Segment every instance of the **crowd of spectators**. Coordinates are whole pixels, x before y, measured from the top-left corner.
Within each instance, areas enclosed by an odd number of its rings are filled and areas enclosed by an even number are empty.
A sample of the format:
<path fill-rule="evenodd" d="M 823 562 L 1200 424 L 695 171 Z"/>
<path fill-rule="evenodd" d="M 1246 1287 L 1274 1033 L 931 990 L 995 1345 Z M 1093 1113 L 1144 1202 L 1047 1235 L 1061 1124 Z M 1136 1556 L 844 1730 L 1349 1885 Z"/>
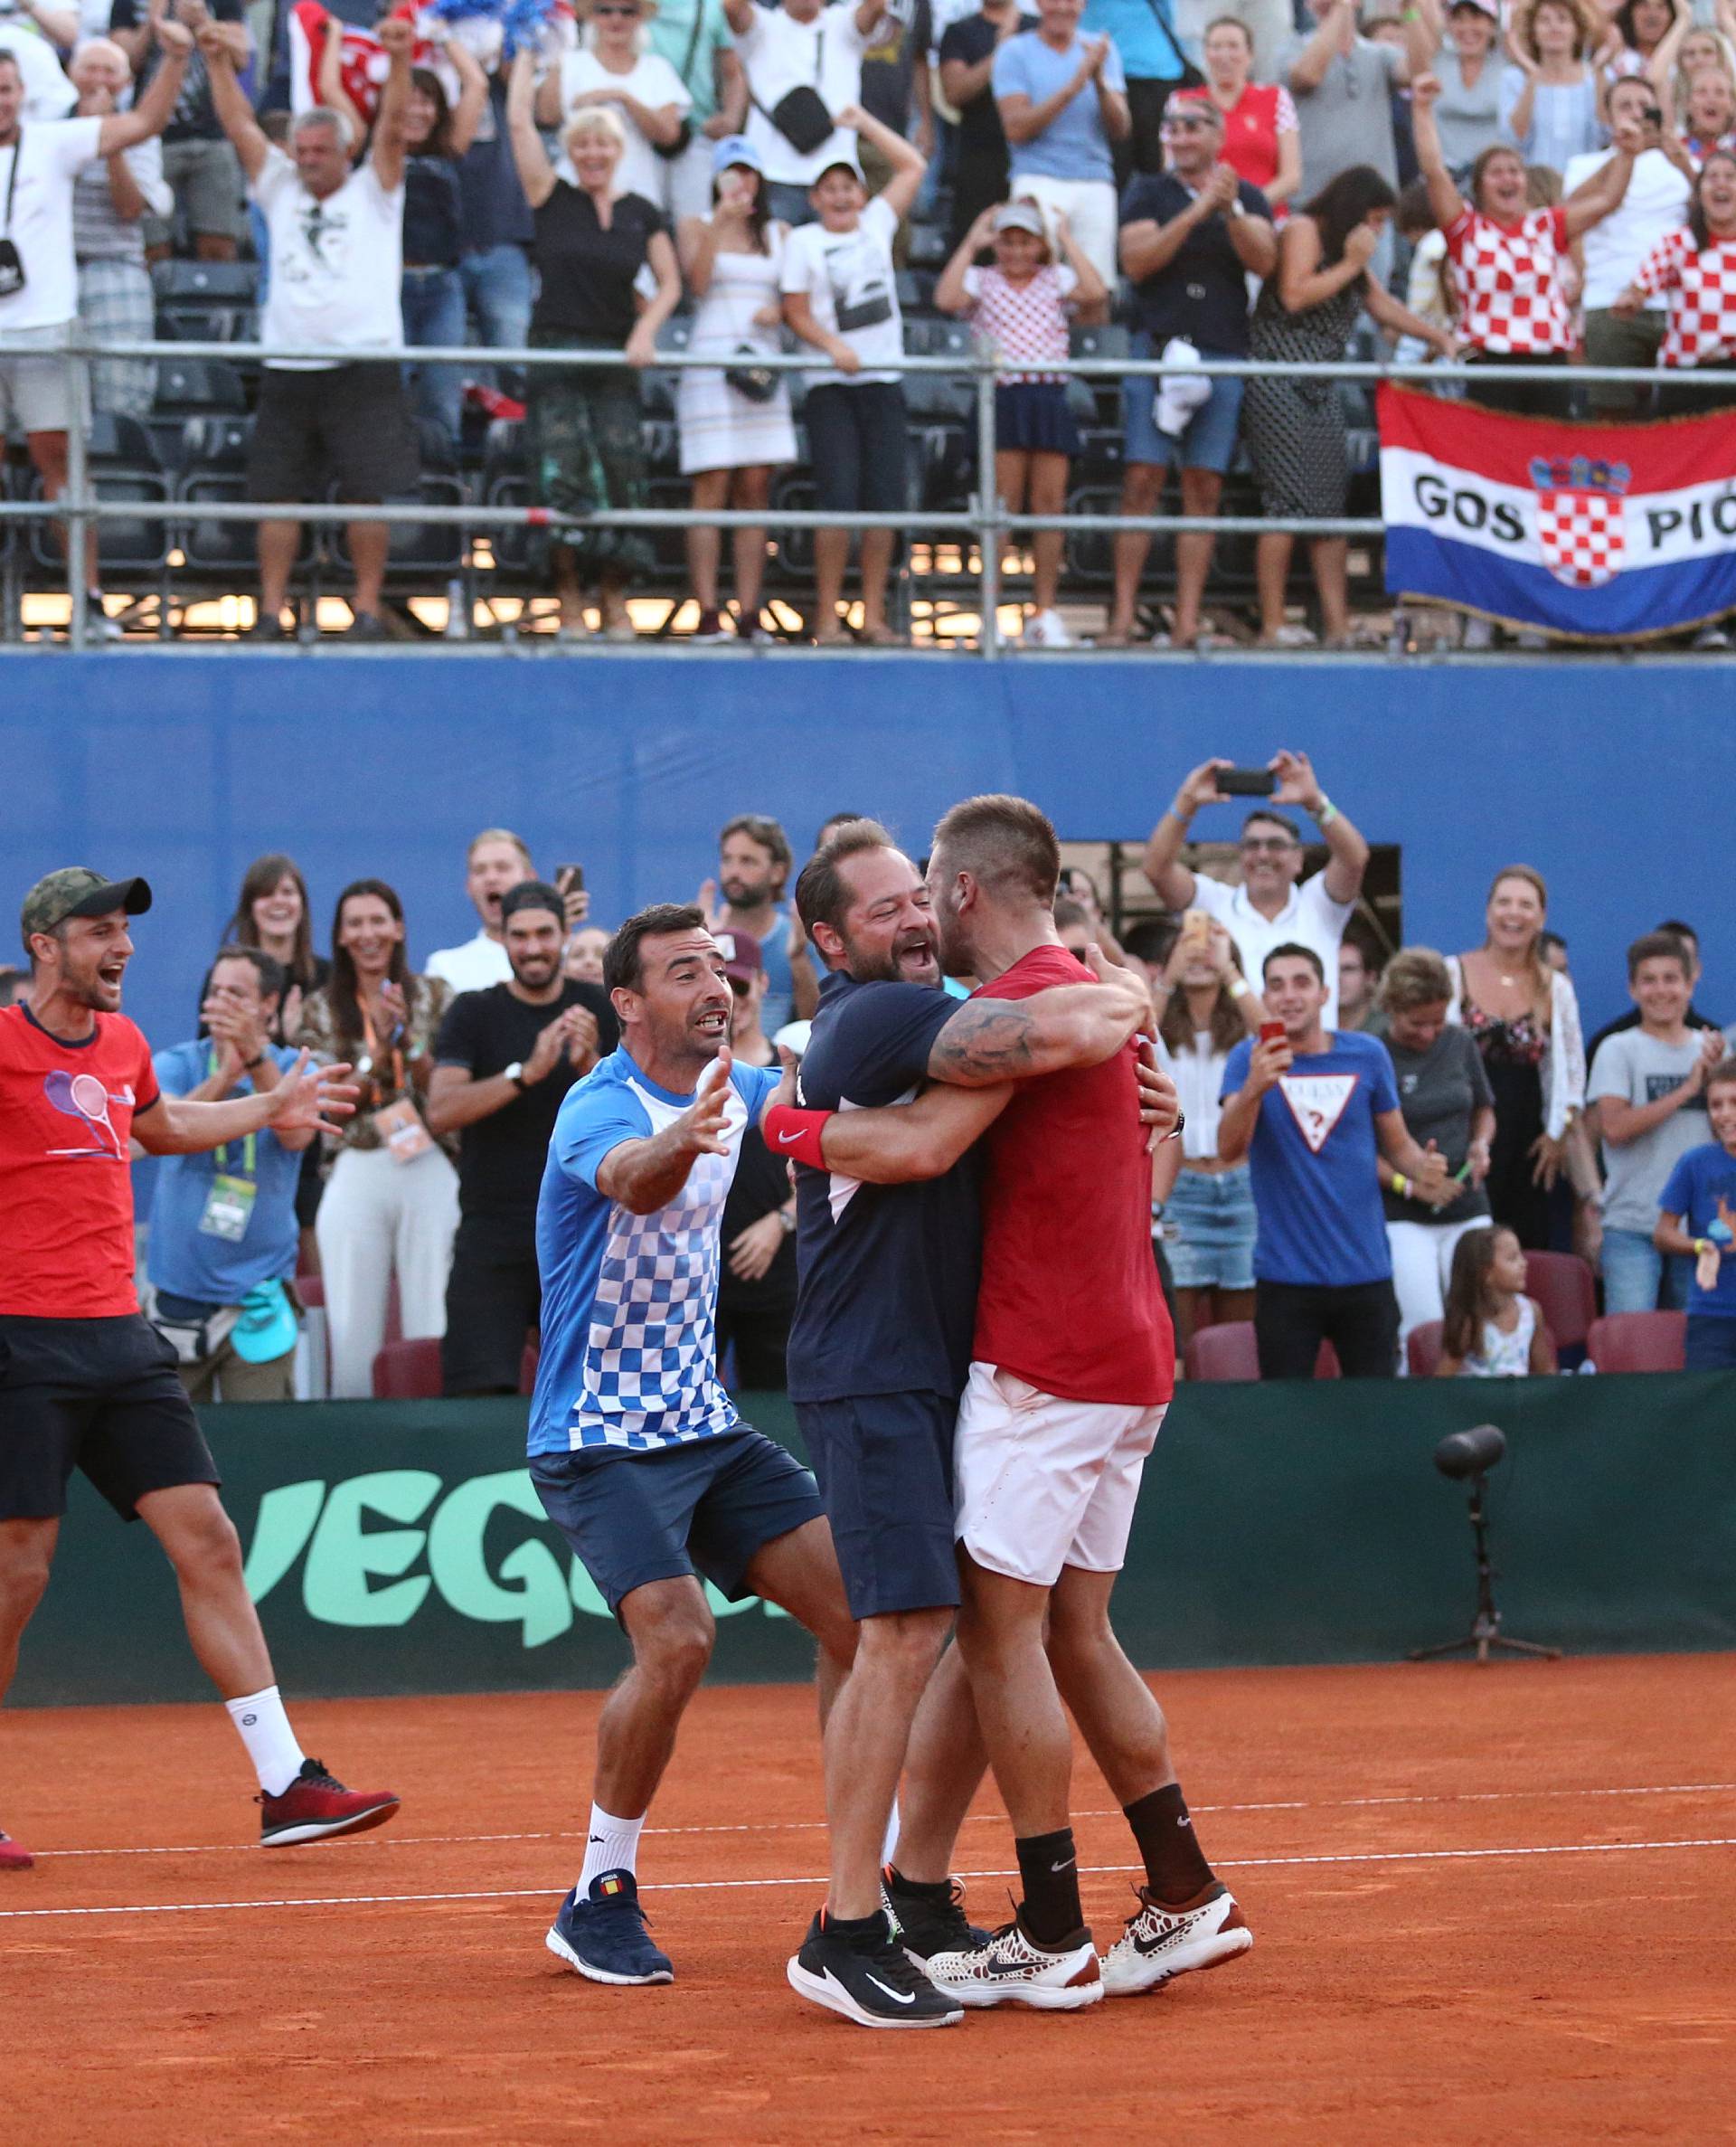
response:
<path fill-rule="evenodd" d="M 1010 506 L 1063 513 L 1080 435 L 1056 362 L 1073 327 L 1125 322 L 1135 355 L 1291 361 L 1296 376 L 1249 383 L 1184 373 L 1123 383 L 1122 512 L 1153 514 L 1175 468 L 1184 512 L 1209 516 L 1243 457 L 1268 518 L 1343 517 L 1351 475 L 1344 403 L 1307 370 L 1359 346 L 1535 368 L 1535 383 L 1471 383 L 1475 401 L 1521 413 L 1641 417 L 1736 402 L 1736 6 L 1731 0 L 1410 0 L 1239 1 L 1216 13 L 1196 0 L 583 0 L 508 57 L 495 16 L 387 18 L 375 27 L 381 62 L 363 91 L 331 33 L 294 102 L 237 0 L 118 0 L 75 10 L 39 1 L 0 16 L 0 158 L 10 149 L 5 239 L 23 271 L 0 276 L 0 420 L 22 431 L 49 497 L 64 485 L 68 386 L 52 352 L 76 317 L 94 335 L 149 333 L 152 264 L 177 248 L 212 264 L 260 254 L 263 342 L 328 345 L 341 358 L 268 362 L 252 427 L 248 495 L 260 504 L 334 491 L 356 506 L 413 496 L 432 440 L 456 449 L 469 405 L 517 413 L 533 503 L 571 515 L 648 504 L 642 385 L 670 318 L 688 307 L 687 348 L 719 364 L 680 374 L 679 463 L 695 508 L 755 510 L 805 446 L 822 511 L 908 509 L 905 274 L 911 214 L 948 217 L 954 258 L 922 299 L 962 317 L 999 357 L 995 479 Z M 647 532 L 542 527 L 531 538 L 566 636 L 632 634 L 627 602 L 651 564 Z M 733 609 L 723 601 L 721 533 L 699 526 L 688 540 L 699 638 L 763 637 L 764 531 L 732 531 Z M 397 368 L 372 350 L 467 343 L 579 351 L 619 361 L 495 375 L 482 363 Z M 387 525 L 360 514 L 349 529 L 354 636 L 381 638 Z M 1179 537 L 1169 645 L 1210 641 L 1211 536 Z M 1260 639 L 1291 646 L 1316 637 L 1287 616 L 1291 538 L 1273 529 L 1258 546 Z M 260 522 L 259 636 L 281 638 L 300 525 Z M 1119 536 L 1103 643 L 1145 634 L 1146 535 Z M 823 530 L 815 543 L 814 638 L 842 639 L 850 533 Z M 1352 638 L 1344 540 L 1311 543 L 1321 637 Z M 885 641 L 892 529 L 863 533 L 857 633 Z M 92 374 L 97 409 L 136 417 L 150 410 L 154 367 L 108 361 Z M 1030 641 L 1061 644 L 1059 536 L 1037 542 Z M 1577 356 L 1659 369 L 1660 389 L 1571 384 Z M 799 395 L 762 361 L 784 349 L 813 354 Z M 89 624 L 109 632 L 90 559 Z"/>

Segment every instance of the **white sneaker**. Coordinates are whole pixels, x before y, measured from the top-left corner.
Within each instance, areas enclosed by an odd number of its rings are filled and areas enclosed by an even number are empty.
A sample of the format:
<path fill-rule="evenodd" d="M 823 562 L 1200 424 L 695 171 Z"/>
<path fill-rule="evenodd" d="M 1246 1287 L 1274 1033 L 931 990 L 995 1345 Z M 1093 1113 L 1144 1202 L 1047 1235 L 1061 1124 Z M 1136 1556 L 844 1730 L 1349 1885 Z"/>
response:
<path fill-rule="evenodd" d="M 1249 1951 L 1254 1938 L 1233 1896 L 1220 1884 L 1209 1898 L 1192 1907 L 1168 1911 L 1153 1901 L 1147 1888 L 1136 1888 L 1141 1907 L 1127 1924 L 1124 1934 L 1102 1959 L 1104 1988 L 1110 1996 L 1136 1994 L 1159 1987 L 1181 1973 L 1214 1967 Z"/>
<path fill-rule="evenodd" d="M 1021 637 L 1021 646 L 1041 648 L 1066 648 L 1073 646 L 1072 639 L 1058 612 L 1051 608 L 1034 612 L 1025 625 Z"/>
<path fill-rule="evenodd" d="M 994 1934 L 986 1948 L 935 1954 L 925 1963 L 927 1974 L 937 1989 L 964 2006 L 984 2008 L 1012 2002 L 1040 2010 L 1071 2010 L 1099 2001 L 1106 1992 L 1102 1974 L 1089 1932 L 1076 1944 L 1056 1951 L 1039 1947 L 1029 1938 L 1016 1919 Z"/>

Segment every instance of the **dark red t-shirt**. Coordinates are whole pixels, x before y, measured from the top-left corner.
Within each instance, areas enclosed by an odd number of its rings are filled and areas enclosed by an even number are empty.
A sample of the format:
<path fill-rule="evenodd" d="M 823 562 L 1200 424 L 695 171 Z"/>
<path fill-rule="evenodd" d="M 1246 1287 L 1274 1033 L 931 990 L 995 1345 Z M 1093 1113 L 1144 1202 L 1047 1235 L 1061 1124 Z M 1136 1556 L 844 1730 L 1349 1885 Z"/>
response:
<path fill-rule="evenodd" d="M 139 1028 L 123 1016 L 98 1014 L 94 1036 L 80 1044 L 65 1043 L 42 1029 L 22 1006 L 0 1011 L 0 1314 L 73 1319 L 120 1316 L 137 1312 L 129 1140 L 133 1118 L 159 1096 L 149 1046 Z"/>
<path fill-rule="evenodd" d="M 1135 1047 L 1131 1043 L 1110 1061 L 1024 1082 L 988 1133 L 982 1272 L 973 1354 L 1059 1397 L 1133 1406 L 1169 1401 L 1175 1384 L 1175 1337 L 1154 1260 L 1150 1235 L 1151 1159 L 1139 1114 Z M 977 995 L 1017 1000 L 1053 986 L 1090 981 L 1090 972 L 1063 948 L 1045 944 L 1026 955 Z"/>

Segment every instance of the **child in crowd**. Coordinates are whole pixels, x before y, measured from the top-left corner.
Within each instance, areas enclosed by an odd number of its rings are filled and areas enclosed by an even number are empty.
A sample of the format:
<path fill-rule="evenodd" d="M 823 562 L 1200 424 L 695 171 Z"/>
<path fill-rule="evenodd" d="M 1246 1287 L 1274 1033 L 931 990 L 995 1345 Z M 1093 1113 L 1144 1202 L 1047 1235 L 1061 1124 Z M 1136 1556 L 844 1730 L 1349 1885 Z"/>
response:
<path fill-rule="evenodd" d="M 1068 356 L 1070 315 L 1100 317 L 1109 294 L 1101 278 L 1073 240 L 1063 213 L 1054 213 L 1055 250 L 1051 247 L 1043 210 L 1034 201 L 1022 200 L 985 209 L 964 238 L 937 283 L 933 300 L 939 310 L 962 316 L 1010 369 L 998 374 L 995 392 L 996 490 L 1011 512 L 1058 515 L 1064 511 L 1071 459 L 1080 446 L 1063 375 L 1040 369 Z M 1033 534 L 1035 611 L 1022 637 L 1028 646 L 1064 647 L 1071 640 L 1055 608 L 1065 532 L 1058 526 Z M 976 254 L 992 241 L 995 258 L 992 267 L 973 266 Z"/>
<path fill-rule="evenodd" d="M 1438 1377 L 1512 1377 L 1552 1375 L 1557 1368 L 1555 1348 L 1535 1301 L 1524 1294 L 1525 1254 L 1513 1230 L 1496 1227 L 1468 1233 L 1455 1250 L 1444 1315 L 1441 1348 L 1435 1370 Z"/>
<path fill-rule="evenodd" d="M 1726 1059 L 1709 1074 L 1704 1093 L 1713 1140 L 1679 1157 L 1659 1197 L 1660 1215 L 1653 1241 L 1659 1252 L 1694 1256 L 1696 1271 L 1688 1307 L 1684 1366 L 1691 1370 L 1736 1368 L 1736 1059 Z"/>

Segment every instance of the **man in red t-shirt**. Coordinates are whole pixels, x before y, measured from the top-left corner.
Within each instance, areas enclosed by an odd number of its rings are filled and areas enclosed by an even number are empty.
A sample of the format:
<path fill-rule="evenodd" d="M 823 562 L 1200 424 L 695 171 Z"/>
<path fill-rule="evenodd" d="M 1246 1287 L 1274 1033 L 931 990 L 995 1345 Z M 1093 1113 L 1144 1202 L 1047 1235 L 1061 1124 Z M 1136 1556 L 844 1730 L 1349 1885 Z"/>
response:
<path fill-rule="evenodd" d="M 192 1102 L 159 1093 L 147 1040 L 118 1012 L 133 917 L 151 907 L 148 884 L 72 866 L 46 875 L 25 896 L 20 924 L 32 967 L 31 1004 L 0 1008 L 0 1698 L 12 1679 L 21 1635 L 45 1588 L 71 1471 L 78 1467 L 125 1519 L 144 1518 L 175 1565 L 193 1651 L 222 1695 L 259 1778 L 262 1843 L 283 1846 L 381 1824 L 398 1809 L 392 1792 L 350 1792 L 303 1754 L 288 1726 L 243 1571 L 239 1538 L 217 1496 L 218 1473 L 178 1375 L 175 1352 L 141 1315 L 137 1299 L 129 1140 L 159 1155 L 213 1149 L 270 1127 L 280 1135 L 338 1130 L 354 1107 L 347 1066 L 307 1071 L 306 1056 L 269 1091 L 221 1102 Z M 210 1218 L 221 1235 L 252 1187 L 226 1177 Z M 0 1868 L 28 1866 L 29 1853 L 0 1833 Z"/>
<path fill-rule="evenodd" d="M 1174 1338 L 1148 1237 L 1152 1155 L 1140 1115 L 1135 1044 L 1107 1061 L 1022 1083 L 987 1133 L 982 1269 L 971 1367 L 954 1446 L 962 1603 L 958 1631 L 986 1745 L 1014 1826 L 1024 1896 L 1014 1922 L 985 1950 L 935 1956 L 928 1972 L 939 1990 L 977 2006 L 1013 2001 L 1055 2010 L 1148 1988 L 1245 1951 L 1252 1938 L 1235 1902 L 1201 1855 L 1170 1758 L 1162 1710 L 1117 1641 L 1108 1618 L 1110 1592 L 1124 1559 L 1140 1479 L 1174 1387 Z M 1011 1000 L 1089 974 L 1059 942 L 1052 913 L 1061 859 L 1052 826 L 1036 807 L 1015 798 L 988 795 L 956 806 L 937 828 L 928 877 L 944 968 Z M 1082 1916 L 1069 1804 L 1071 1746 L 1063 1698 L 1129 1821 L 1147 1873 L 1137 1912 L 1101 1964 Z"/>

